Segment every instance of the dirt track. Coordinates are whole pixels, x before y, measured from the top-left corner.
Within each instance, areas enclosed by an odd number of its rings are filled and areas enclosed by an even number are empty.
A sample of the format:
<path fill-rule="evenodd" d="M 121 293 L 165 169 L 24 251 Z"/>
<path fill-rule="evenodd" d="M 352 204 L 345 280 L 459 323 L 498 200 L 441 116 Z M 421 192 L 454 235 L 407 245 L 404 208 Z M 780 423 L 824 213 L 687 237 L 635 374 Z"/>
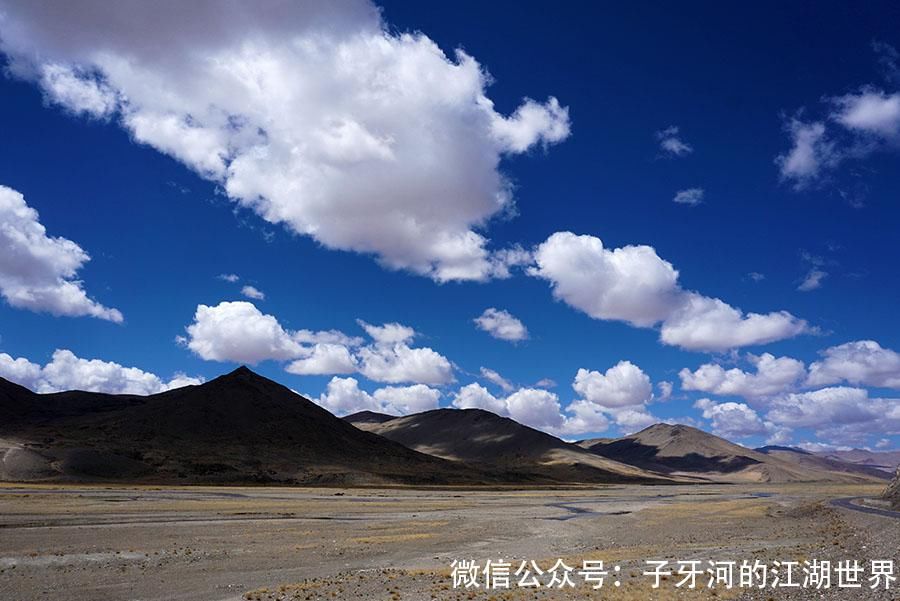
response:
<path fill-rule="evenodd" d="M 775 560 L 810 558 L 891 559 L 867 554 L 896 554 L 900 521 L 828 507 L 829 499 L 877 494 L 874 488 L 829 485 L 709 486 L 621 486 L 558 490 L 492 491 L 426 490 L 343 490 L 260 488 L 204 488 L 0 487 L 0 599 L 126 600 L 337 599 L 435 599 L 490 598 L 489 593 L 453 590 L 448 572 L 453 559 L 535 560 L 546 568 L 558 558 L 579 566 L 584 559 L 599 559 L 620 566 L 622 585 L 615 599 L 711 598 L 708 591 L 677 591 L 671 582 L 654 592 L 641 574 L 646 559 Z M 541 591 L 541 598 L 587 598 L 589 587 L 567 591 Z M 533 591 L 512 589 L 499 598 L 533 598 Z M 774 591 L 772 598 L 804 597 L 798 592 Z M 716 598 L 738 598 L 741 591 L 721 591 Z"/>

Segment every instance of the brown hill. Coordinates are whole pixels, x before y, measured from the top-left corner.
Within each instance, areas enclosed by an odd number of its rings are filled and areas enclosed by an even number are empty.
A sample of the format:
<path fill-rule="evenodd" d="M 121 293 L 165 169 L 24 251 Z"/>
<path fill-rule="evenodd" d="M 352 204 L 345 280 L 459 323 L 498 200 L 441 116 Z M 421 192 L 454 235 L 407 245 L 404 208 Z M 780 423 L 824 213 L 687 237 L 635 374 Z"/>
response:
<path fill-rule="evenodd" d="M 890 475 L 883 470 L 872 466 L 844 461 L 831 456 L 821 456 L 798 448 L 774 446 L 769 446 L 756 449 L 756 451 L 792 464 L 801 467 L 838 474 L 846 474 L 865 475 L 875 479 L 887 479 Z"/>
<path fill-rule="evenodd" d="M 288 389 L 243 367 L 209 382 L 145 397 L 78 392 L 39 395 L 2 379 L 0 384 L 0 466 L 0 480 L 118 480 L 160 482 L 258 482 L 362 484 L 398 482 L 411 483 L 472 483 L 481 481 L 482 475 L 461 465 L 413 451 L 393 442 L 356 428 Z"/>
<path fill-rule="evenodd" d="M 811 481 L 867 482 L 879 480 L 877 476 L 867 470 L 848 464 L 835 465 L 820 463 L 802 458 L 796 453 L 786 456 L 777 452 L 767 453 L 755 451 L 690 426 L 659 423 L 632 435 L 606 442 L 584 441 L 580 444 L 589 451 L 611 459 L 673 476 L 696 477 L 712 481 L 733 482 L 788 482 Z"/>
<path fill-rule="evenodd" d="M 592 482 L 663 481 L 664 477 L 640 468 L 624 464 L 589 453 L 577 446 L 504 417 L 479 409 L 439 409 L 378 422 L 352 416 L 345 418 L 358 427 L 377 434 L 423 453 L 446 459 L 479 466 L 483 469 L 506 474 L 521 474 L 536 480 L 550 479 L 561 482 Z"/>
<path fill-rule="evenodd" d="M 831 451 L 815 453 L 820 456 L 845 462 L 877 468 L 892 474 L 900 463 L 900 451 L 871 451 L 863 449 L 852 449 L 845 451 Z"/>

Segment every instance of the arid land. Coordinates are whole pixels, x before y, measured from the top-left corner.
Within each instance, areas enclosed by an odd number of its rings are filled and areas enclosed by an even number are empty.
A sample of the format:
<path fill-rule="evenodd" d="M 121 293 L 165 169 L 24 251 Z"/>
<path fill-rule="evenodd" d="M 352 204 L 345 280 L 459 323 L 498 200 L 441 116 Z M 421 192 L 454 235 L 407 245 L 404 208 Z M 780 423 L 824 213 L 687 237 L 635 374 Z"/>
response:
<path fill-rule="evenodd" d="M 295 599 L 648 599 L 689 598 L 745 599 L 822 598 L 823 592 L 782 589 L 761 591 L 676 589 L 673 576 L 658 590 L 650 589 L 651 579 L 642 575 L 645 559 L 724 560 L 894 559 L 899 562 L 900 519 L 832 506 L 832 499 L 878 496 L 882 487 L 867 485 L 815 484 L 691 485 L 608 485 L 564 489 L 488 490 L 438 489 L 348 489 L 233 487 L 125 487 L 4 484 L 0 488 L 0 600 L 63 599 L 69 601 Z M 513 586 L 509 591 L 453 590 L 449 568 L 453 559 L 502 559 L 517 565 L 522 560 L 534 560 L 545 570 L 559 558 L 578 569 L 583 559 L 598 559 L 620 567 L 620 588 L 595 591 L 579 580 L 576 588 L 534 591 Z M 900 599 L 900 588 L 887 592 L 832 590 L 824 598 Z"/>

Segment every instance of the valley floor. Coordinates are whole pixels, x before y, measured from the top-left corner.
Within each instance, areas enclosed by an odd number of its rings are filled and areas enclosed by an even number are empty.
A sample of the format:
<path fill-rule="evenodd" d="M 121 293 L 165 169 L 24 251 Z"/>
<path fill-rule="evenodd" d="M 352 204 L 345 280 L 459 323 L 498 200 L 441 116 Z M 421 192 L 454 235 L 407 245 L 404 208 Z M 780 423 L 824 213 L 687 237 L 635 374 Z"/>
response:
<path fill-rule="evenodd" d="M 806 599 L 900 599 L 898 581 L 890 591 L 872 592 L 865 581 L 862 589 L 821 591 L 780 587 L 763 590 L 706 588 L 708 576 L 697 577 L 698 590 L 674 587 L 680 576 L 672 575 L 654 591 L 645 560 L 667 560 L 677 572 L 677 560 L 726 561 L 751 561 L 857 560 L 868 569 L 869 560 L 893 560 L 900 571 L 900 519 L 830 504 L 833 499 L 878 495 L 880 487 L 824 484 L 756 485 L 615 486 L 548 490 L 342 489 L 203 487 L 0 486 L 0 599 L 88 601 L 335 599 L 429 600 L 434 599 Z M 545 572 L 560 558 L 571 568 L 575 588 L 533 590 L 519 587 L 512 576 L 509 590 L 452 587 L 451 561 L 473 560 L 483 566 L 487 559 L 510 561 L 513 573 L 523 560 L 533 560 Z M 603 560 L 610 571 L 602 589 L 594 592 L 578 573 L 584 560 Z M 794 580 L 803 580 L 798 566 Z"/>

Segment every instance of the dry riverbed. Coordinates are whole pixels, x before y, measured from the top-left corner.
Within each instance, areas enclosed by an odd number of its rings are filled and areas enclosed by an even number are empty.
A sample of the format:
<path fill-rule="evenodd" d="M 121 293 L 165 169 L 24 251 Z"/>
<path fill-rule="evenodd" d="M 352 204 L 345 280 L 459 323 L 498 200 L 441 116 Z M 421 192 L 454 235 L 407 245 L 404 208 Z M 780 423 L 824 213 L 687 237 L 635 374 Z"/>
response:
<path fill-rule="evenodd" d="M 764 485 L 608 486 L 558 490 L 338 489 L 204 487 L 0 486 L 0 600 L 86 601 L 348 599 L 422 600 L 441 599 L 822 599 L 900 599 L 900 586 L 886 592 L 788 589 L 706 589 L 707 578 L 698 578 L 698 591 L 675 587 L 676 575 L 663 580 L 659 589 L 651 589 L 645 560 L 788 561 L 893 559 L 900 570 L 900 520 L 829 505 L 830 499 L 878 495 L 878 486 Z M 595 591 L 573 572 L 576 588 L 534 590 L 517 587 L 513 576 L 510 590 L 453 589 L 450 568 L 452 560 L 474 560 L 483 565 L 487 559 L 510 561 L 514 572 L 523 560 L 533 560 L 545 571 L 559 559 L 580 571 L 583 560 L 603 560 L 611 573 L 600 591 Z"/>

